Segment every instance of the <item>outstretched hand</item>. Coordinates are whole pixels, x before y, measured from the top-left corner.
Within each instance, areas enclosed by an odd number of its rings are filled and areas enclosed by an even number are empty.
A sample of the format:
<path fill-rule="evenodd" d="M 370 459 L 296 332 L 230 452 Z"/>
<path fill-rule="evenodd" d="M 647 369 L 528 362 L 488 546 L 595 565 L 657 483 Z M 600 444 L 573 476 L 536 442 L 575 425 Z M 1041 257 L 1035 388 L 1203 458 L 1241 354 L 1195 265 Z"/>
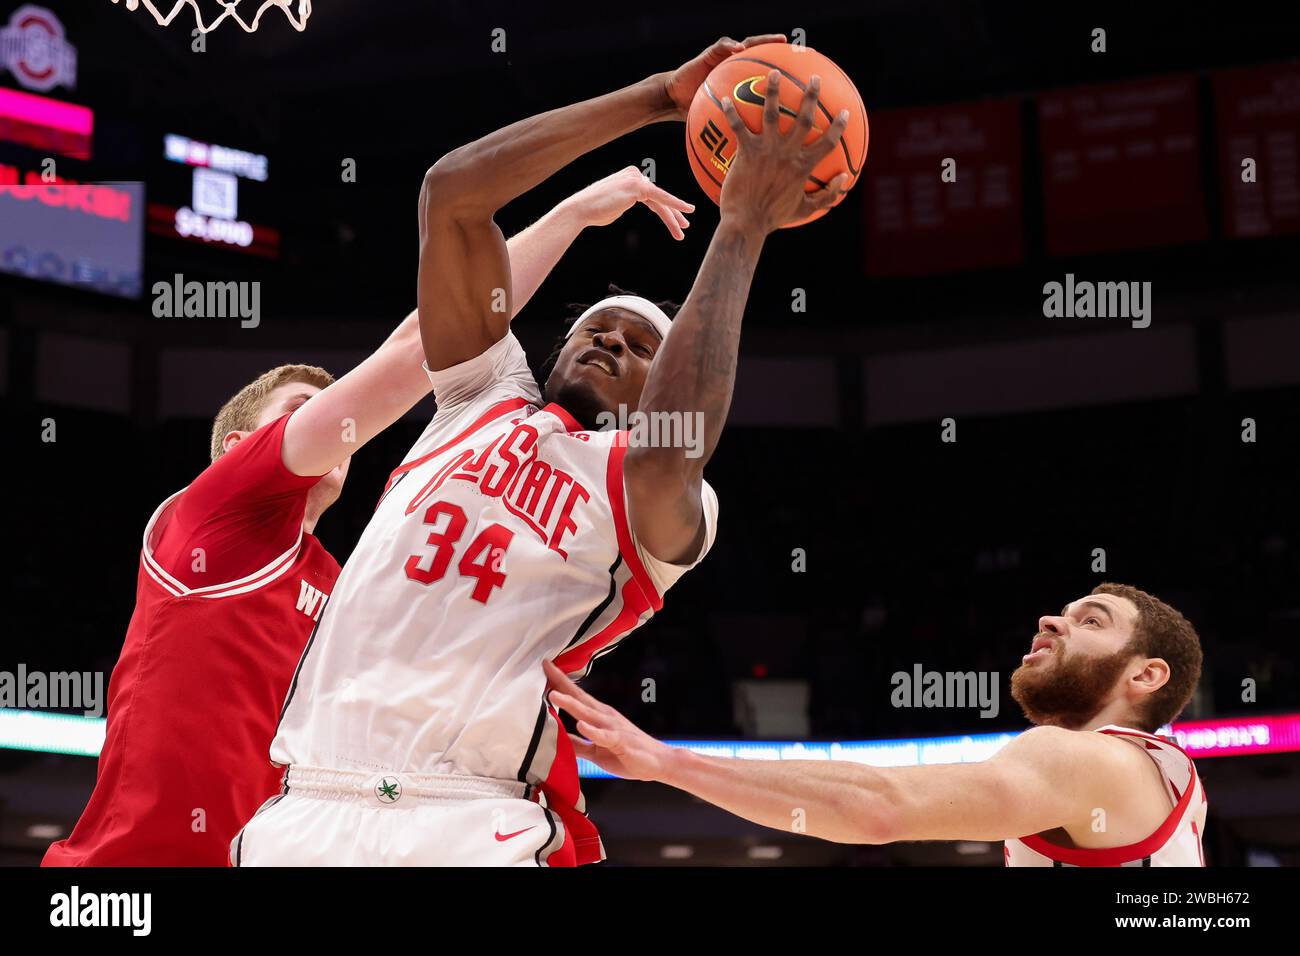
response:
<path fill-rule="evenodd" d="M 766 234 L 785 225 L 807 217 L 834 204 L 852 182 L 849 173 L 839 173 L 823 189 L 806 194 L 804 185 L 819 162 L 837 147 L 849 120 L 849 112 L 843 109 L 823 133 L 808 142 L 818 104 L 821 77 L 813 75 L 806 86 L 799 110 L 788 134 L 779 131 L 781 74 L 775 70 L 768 73 L 761 132 L 753 133 L 744 122 L 730 97 L 721 99 L 722 110 L 737 140 L 737 151 L 723 183 L 719 202 L 723 218 L 734 217 Z"/>
<path fill-rule="evenodd" d="M 694 212 L 694 205 L 677 197 L 657 186 L 635 166 L 629 166 L 586 187 L 567 199 L 564 204 L 575 212 L 583 226 L 602 226 L 610 224 L 637 203 L 643 203 L 661 219 L 674 239 L 681 240 L 689 223 L 685 213 Z"/>
<path fill-rule="evenodd" d="M 696 92 L 712 70 L 731 55 L 760 44 L 786 41 L 784 34 L 766 34 L 748 37 L 741 42 L 724 36 L 707 48 L 700 54 L 668 75 L 665 81 L 666 92 L 679 114 L 679 118 L 685 119 Z"/>
<path fill-rule="evenodd" d="M 587 739 L 571 734 L 570 738 L 577 755 L 592 761 L 608 772 L 625 779 L 652 780 L 662 779 L 673 748 L 652 738 L 612 707 L 599 701 L 580 688 L 552 662 L 544 660 L 543 667 L 553 690 L 550 695 L 551 702 L 576 718 L 578 731 Z"/>

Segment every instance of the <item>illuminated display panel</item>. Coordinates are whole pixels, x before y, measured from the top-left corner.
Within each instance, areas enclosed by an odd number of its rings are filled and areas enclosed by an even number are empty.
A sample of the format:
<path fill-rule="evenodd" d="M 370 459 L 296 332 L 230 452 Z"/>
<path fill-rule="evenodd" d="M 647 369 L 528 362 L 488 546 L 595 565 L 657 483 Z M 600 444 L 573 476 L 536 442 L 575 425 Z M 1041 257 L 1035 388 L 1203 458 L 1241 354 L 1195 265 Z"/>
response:
<path fill-rule="evenodd" d="M 15 167 L 0 166 L 0 271 L 42 281 L 51 282 L 129 298 L 140 297 L 143 281 L 143 235 L 145 192 L 143 183 L 81 184 L 30 182 L 30 173 L 18 186 L 11 183 L 20 178 Z"/>
<path fill-rule="evenodd" d="M 931 738 L 853 741 L 671 740 L 665 742 L 705 755 L 764 760 L 829 759 L 858 762 L 877 767 L 908 766 L 982 761 L 989 758 L 1017 734 L 1006 732 Z M 1300 713 L 1243 719 L 1229 718 L 1177 723 L 1160 731 L 1196 758 L 1300 751 Z M 105 719 L 0 707 L 0 748 L 98 756 L 104 740 Z M 585 777 L 611 777 L 589 761 L 578 758 L 580 774 Z"/>
<path fill-rule="evenodd" d="M 149 233 L 235 253 L 278 259 L 280 248 L 280 231 L 264 224 L 271 211 L 270 164 L 268 157 L 253 151 L 226 146 L 171 132 L 164 136 L 158 162 L 151 177 L 151 201 L 148 208 L 147 227 Z"/>
<path fill-rule="evenodd" d="M 89 108 L 38 95 L 0 88 L 0 141 L 9 142 L 45 153 L 50 153 L 88 161 L 92 156 L 94 113 Z"/>

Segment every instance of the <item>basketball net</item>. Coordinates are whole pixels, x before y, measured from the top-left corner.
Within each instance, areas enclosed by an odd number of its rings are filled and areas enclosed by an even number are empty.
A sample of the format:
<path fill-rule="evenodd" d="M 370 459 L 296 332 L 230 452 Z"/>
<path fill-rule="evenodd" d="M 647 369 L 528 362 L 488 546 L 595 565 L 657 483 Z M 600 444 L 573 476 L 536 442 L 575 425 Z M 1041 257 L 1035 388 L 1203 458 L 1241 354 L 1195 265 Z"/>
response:
<path fill-rule="evenodd" d="M 175 0 L 170 12 L 164 15 L 156 8 L 151 0 L 125 0 L 127 11 L 135 11 L 142 4 L 161 26 L 168 26 L 182 9 L 189 6 L 194 12 L 199 32 L 205 34 L 214 29 L 227 19 L 232 19 L 246 32 L 254 32 L 258 27 L 263 14 L 268 8 L 277 7 L 282 9 L 290 24 L 299 32 L 304 31 L 311 12 L 311 0 L 262 0 L 251 22 L 246 22 L 236 10 L 241 0 L 213 0 L 223 8 L 222 13 L 210 22 L 205 24 L 202 12 L 196 0 Z M 247 6 L 251 8 L 255 0 L 250 0 Z M 121 0 L 111 0 L 115 5 Z M 158 0 L 165 5 L 168 0 Z M 293 8 L 297 10 L 296 17 Z"/>

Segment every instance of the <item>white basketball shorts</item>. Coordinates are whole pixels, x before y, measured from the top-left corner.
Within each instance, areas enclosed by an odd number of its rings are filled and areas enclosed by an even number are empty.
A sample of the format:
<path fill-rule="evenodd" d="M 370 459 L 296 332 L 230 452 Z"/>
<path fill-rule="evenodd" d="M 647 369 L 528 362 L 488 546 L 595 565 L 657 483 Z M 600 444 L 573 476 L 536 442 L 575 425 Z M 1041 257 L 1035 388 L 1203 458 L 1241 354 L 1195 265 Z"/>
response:
<path fill-rule="evenodd" d="M 285 792 L 267 800 L 231 843 L 230 863 L 235 866 L 543 866 L 549 855 L 564 844 L 564 830 L 558 815 L 526 798 L 523 782 L 457 775 L 409 774 L 375 774 L 294 766 L 285 773 Z"/>

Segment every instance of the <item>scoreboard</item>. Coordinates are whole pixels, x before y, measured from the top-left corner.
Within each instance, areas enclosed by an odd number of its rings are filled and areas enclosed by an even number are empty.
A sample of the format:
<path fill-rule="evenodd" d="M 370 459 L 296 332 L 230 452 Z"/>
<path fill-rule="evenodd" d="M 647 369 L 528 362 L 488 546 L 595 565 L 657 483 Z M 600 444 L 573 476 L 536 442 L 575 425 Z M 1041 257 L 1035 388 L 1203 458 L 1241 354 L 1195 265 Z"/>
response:
<path fill-rule="evenodd" d="M 175 245 L 175 255 L 159 245 L 149 247 L 150 261 L 158 268 L 177 267 L 196 272 L 235 265 L 227 256 L 278 259 L 281 233 L 264 222 L 275 215 L 270 158 L 259 152 L 225 146 L 176 133 L 149 132 L 126 128 L 141 144 L 156 143 L 141 159 L 130 160 L 131 151 L 95 143 L 97 115 L 87 107 L 30 93 L 0 88 L 0 272 L 135 299 L 144 292 L 146 261 L 145 233 L 160 237 L 152 242 Z"/>
<path fill-rule="evenodd" d="M 271 199 L 268 157 L 259 153 L 209 142 L 170 132 L 163 137 L 160 163 L 154 164 L 150 179 L 151 195 L 148 212 L 148 229 L 151 234 L 204 245 L 233 253 L 249 254 L 273 259 L 279 256 L 280 238 L 278 230 L 258 222 L 268 211 Z"/>
<path fill-rule="evenodd" d="M 131 298 L 140 297 L 143 278 L 142 233 L 144 186 L 140 183 L 82 184 L 42 183 L 0 186 L 0 271 L 31 278 Z"/>
<path fill-rule="evenodd" d="M 92 182 L 90 174 L 95 116 L 90 108 L 41 94 L 0 88 L 0 272 L 132 299 L 141 295 L 143 280 L 143 227 L 145 216 L 144 185 L 139 182 Z"/>

